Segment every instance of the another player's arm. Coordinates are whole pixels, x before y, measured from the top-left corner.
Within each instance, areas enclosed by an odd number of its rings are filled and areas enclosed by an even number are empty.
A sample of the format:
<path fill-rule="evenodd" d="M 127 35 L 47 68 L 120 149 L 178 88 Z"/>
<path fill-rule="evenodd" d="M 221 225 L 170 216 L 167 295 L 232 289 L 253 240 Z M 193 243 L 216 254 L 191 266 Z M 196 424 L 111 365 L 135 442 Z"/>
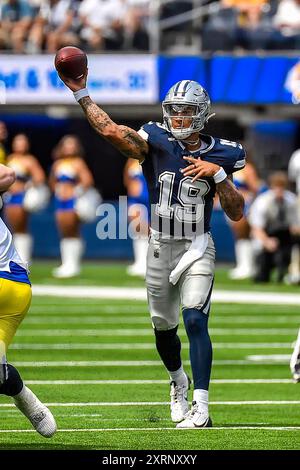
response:
<path fill-rule="evenodd" d="M 226 176 L 223 169 L 219 165 L 190 157 L 182 157 L 190 163 L 190 165 L 182 170 L 183 176 L 193 176 L 192 182 L 203 177 L 212 177 L 216 180 L 217 173 L 223 172 L 225 178 L 220 182 L 216 182 L 216 190 L 219 196 L 220 203 L 227 216 L 233 221 L 237 221 L 241 219 L 243 215 L 244 205 L 244 198 L 234 185 L 232 181 L 232 175 Z"/>
<path fill-rule="evenodd" d="M 96 132 L 108 141 L 124 155 L 127 157 L 135 158 L 141 162 L 144 160 L 148 153 L 149 148 L 147 142 L 134 130 L 126 126 L 116 124 L 105 111 L 100 108 L 89 96 L 85 96 L 78 100 L 89 122 Z M 84 89 L 86 86 L 87 72 L 81 79 L 77 80 L 68 79 L 60 74 L 60 77 L 69 89 L 74 92 Z"/>
<path fill-rule="evenodd" d="M 232 175 L 230 175 L 225 179 L 216 185 L 216 190 L 219 196 L 221 206 L 226 214 L 231 220 L 236 221 L 240 220 L 243 216 L 244 204 L 244 199 L 241 193 L 237 189 L 234 185 L 232 181 Z"/>
<path fill-rule="evenodd" d="M 2 164 L 0 164 L 0 191 L 1 193 L 7 191 L 12 184 L 14 183 L 15 179 L 15 173 L 13 169 L 6 166 Z"/>

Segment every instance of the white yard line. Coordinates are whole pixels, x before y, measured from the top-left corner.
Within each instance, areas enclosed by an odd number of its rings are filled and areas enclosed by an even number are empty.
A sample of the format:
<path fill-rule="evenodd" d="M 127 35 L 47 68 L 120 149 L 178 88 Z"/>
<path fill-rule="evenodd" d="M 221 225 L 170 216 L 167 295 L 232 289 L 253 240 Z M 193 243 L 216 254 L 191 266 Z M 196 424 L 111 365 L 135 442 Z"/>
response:
<path fill-rule="evenodd" d="M 109 336 L 153 336 L 153 331 L 151 327 L 144 329 L 139 328 L 133 329 L 80 329 L 82 328 L 74 329 L 53 329 L 49 328 L 41 329 L 27 329 L 25 323 L 23 328 L 17 332 L 16 336 L 21 337 L 44 336 L 58 337 L 61 336 Z M 293 328 L 282 328 L 278 329 L 272 328 L 213 328 L 209 330 L 212 335 L 225 336 L 229 335 L 240 336 L 273 336 L 271 335 L 285 336 L 292 335 L 296 337 L 298 331 L 298 327 Z M 181 328 L 182 333 L 185 331 Z"/>
<path fill-rule="evenodd" d="M 150 315 L 146 314 L 142 316 L 129 316 L 125 315 L 121 316 L 113 316 L 113 317 L 97 315 L 98 316 L 85 316 L 87 315 L 75 316 L 70 315 L 66 318 L 62 315 L 53 315 L 50 317 L 43 315 L 36 315 L 33 317 L 29 314 L 26 318 L 26 325 L 32 324 L 36 325 L 51 324 L 59 325 L 72 324 L 83 326 L 87 324 L 110 324 L 114 325 L 119 323 L 124 324 L 151 325 Z M 232 316 L 228 317 L 212 316 L 210 319 L 210 325 L 215 324 L 235 324 L 262 324 L 271 325 L 278 324 L 287 325 L 296 324 L 296 326 L 300 326 L 300 317 L 292 316 L 293 317 L 282 316 L 275 318 L 267 318 L 262 315 L 246 316 Z"/>
<path fill-rule="evenodd" d="M 137 406 L 141 407 L 146 406 L 169 406 L 170 402 L 166 401 L 164 402 L 90 402 L 86 403 L 82 402 L 57 402 L 45 403 L 46 406 L 59 407 L 110 407 L 133 406 Z M 267 400 L 265 401 L 214 401 L 210 402 L 210 406 L 218 405 L 231 406 L 260 405 L 300 405 L 300 400 L 283 401 L 271 401 Z M 15 407 L 15 405 L 11 403 L 1 403 L 0 407 L 4 408 L 8 408 Z"/>
<path fill-rule="evenodd" d="M 29 367 L 33 368 L 40 367 L 134 367 L 163 366 L 160 360 L 146 360 L 144 361 L 14 361 L 14 365 L 17 367 Z M 291 355 L 286 355 L 286 358 L 275 359 L 270 356 L 268 360 L 256 362 L 251 360 L 214 360 L 212 365 L 256 365 L 254 366 L 263 365 L 272 365 L 287 364 Z M 187 359 L 186 361 L 182 361 L 184 365 L 190 365 L 190 363 Z"/>
<path fill-rule="evenodd" d="M 47 296 L 81 298 L 116 299 L 140 300 L 147 301 L 146 288 L 105 287 L 81 286 L 36 285 L 33 285 L 33 294 L 36 296 Z M 232 303 L 246 303 L 264 304 L 287 305 L 300 305 L 300 294 L 271 292 L 267 293 L 254 291 L 236 291 L 214 290 L 212 296 L 213 302 Z"/>
<path fill-rule="evenodd" d="M 26 380 L 26 384 L 31 385 L 98 385 L 150 385 L 157 384 L 162 385 L 169 384 L 169 380 Z M 293 383 L 291 379 L 212 379 L 209 383 L 216 384 L 289 384 Z"/>
<path fill-rule="evenodd" d="M 152 350 L 156 350 L 154 342 L 150 343 L 69 343 L 49 343 L 15 343 L 10 346 L 10 350 L 76 350 Z M 219 343 L 217 342 L 213 345 L 215 349 L 286 349 L 291 350 L 293 346 L 291 342 L 285 343 Z M 182 342 L 181 347 L 184 349 L 188 349 L 190 344 Z"/>
<path fill-rule="evenodd" d="M 250 355 L 246 357 L 246 359 L 251 361 L 258 362 L 265 361 L 265 360 L 284 361 L 289 361 L 290 359 L 290 355 L 278 354 L 273 354 L 271 355 Z"/>
<path fill-rule="evenodd" d="M 60 433 L 65 433 L 69 432 L 73 433 L 88 432 L 129 432 L 154 431 L 158 432 L 163 431 L 174 431 L 178 432 L 187 431 L 196 431 L 192 429 L 178 429 L 174 427 L 140 427 L 132 428 L 128 427 L 118 428 L 88 428 L 58 429 L 57 432 Z M 284 427 L 268 426 L 216 426 L 218 427 L 204 428 L 199 428 L 198 430 L 205 431 L 209 430 L 209 432 L 219 430 L 254 430 L 277 431 L 296 431 L 300 430 L 300 426 L 288 426 Z M 32 429 L 7 429 L 3 430 L 0 430 L 0 433 L 8 434 L 15 433 L 36 433 L 36 431 Z"/>

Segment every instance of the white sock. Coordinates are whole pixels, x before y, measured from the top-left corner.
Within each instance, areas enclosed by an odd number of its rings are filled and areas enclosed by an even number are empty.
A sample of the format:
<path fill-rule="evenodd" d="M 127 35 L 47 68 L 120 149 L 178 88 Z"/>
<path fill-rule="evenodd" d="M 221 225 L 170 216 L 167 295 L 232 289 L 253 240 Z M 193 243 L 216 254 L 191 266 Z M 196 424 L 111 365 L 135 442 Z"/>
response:
<path fill-rule="evenodd" d="M 291 258 L 291 262 L 289 266 L 289 270 L 291 277 L 295 279 L 299 279 L 300 275 L 300 253 L 299 246 L 295 245 L 292 247 Z"/>
<path fill-rule="evenodd" d="M 193 393 L 193 401 L 197 401 L 196 402 L 202 410 L 209 412 L 208 411 L 208 392 L 207 390 L 199 389 L 195 389 Z"/>
<path fill-rule="evenodd" d="M 253 268 L 253 256 L 252 241 L 249 239 L 240 239 L 235 242 L 236 267 L 236 269 L 242 270 L 248 272 L 252 272 Z"/>
<path fill-rule="evenodd" d="M 7 363 L 6 356 L 6 348 L 5 344 L 1 339 L 0 342 L 0 386 L 4 383 L 7 378 L 5 375 L 6 375 L 6 367 L 5 367 Z"/>
<path fill-rule="evenodd" d="M 76 270 L 80 268 L 80 264 L 84 246 L 83 241 L 79 238 L 63 238 L 60 243 L 60 249 L 61 253 L 62 265 L 71 269 L 75 269 Z"/>
<path fill-rule="evenodd" d="M 138 239 L 133 239 L 133 244 L 134 260 L 134 264 L 139 265 L 137 266 L 142 266 L 146 267 L 146 261 L 148 246 L 148 239 L 146 238 L 136 238 Z"/>
<path fill-rule="evenodd" d="M 18 402 L 25 403 L 24 402 L 28 403 L 33 402 L 35 401 L 35 397 L 32 393 L 30 389 L 27 388 L 25 384 L 23 384 L 23 388 L 22 389 L 18 394 L 13 396 L 13 398 L 16 402 L 20 403 Z"/>
<path fill-rule="evenodd" d="M 13 235 L 13 239 L 16 250 L 18 253 L 23 262 L 28 263 L 28 265 L 31 261 L 32 251 L 32 245 L 33 241 L 31 235 L 29 234 L 21 233 L 17 233 Z"/>
<path fill-rule="evenodd" d="M 182 366 L 176 371 L 168 371 L 171 381 L 173 381 L 177 384 L 175 385 L 185 385 L 187 380 L 187 377 L 183 369 L 183 366 Z"/>

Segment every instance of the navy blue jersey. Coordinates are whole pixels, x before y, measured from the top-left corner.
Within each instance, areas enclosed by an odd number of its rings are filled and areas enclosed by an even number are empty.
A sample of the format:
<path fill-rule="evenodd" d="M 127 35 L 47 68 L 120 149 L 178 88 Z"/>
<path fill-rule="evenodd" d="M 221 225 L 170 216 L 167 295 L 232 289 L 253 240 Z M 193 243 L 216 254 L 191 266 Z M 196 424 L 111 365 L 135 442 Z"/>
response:
<path fill-rule="evenodd" d="M 186 227 L 192 227 L 193 232 L 210 231 L 210 222 L 216 186 L 213 178 L 205 177 L 192 183 L 192 177 L 188 176 L 184 177 L 180 171 L 189 163 L 182 159 L 186 155 L 222 166 L 228 176 L 245 166 L 245 152 L 240 144 L 200 133 L 200 139 L 206 147 L 196 152 L 188 151 L 182 142 L 175 139 L 163 124 L 150 122 L 140 129 L 139 134 L 149 143 L 149 153 L 142 165 L 148 188 L 152 214 L 151 226 L 161 232 L 165 232 L 164 227 L 170 227 L 170 234 L 174 234 L 174 223 L 177 227 L 181 224 L 185 227 L 182 231 L 182 235 L 186 234 Z"/>

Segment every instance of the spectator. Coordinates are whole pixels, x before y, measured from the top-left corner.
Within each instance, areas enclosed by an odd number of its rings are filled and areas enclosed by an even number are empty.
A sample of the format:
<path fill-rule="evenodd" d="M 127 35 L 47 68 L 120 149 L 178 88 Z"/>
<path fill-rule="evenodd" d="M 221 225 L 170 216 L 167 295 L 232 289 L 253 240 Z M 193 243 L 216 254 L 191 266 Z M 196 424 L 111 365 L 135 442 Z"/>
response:
<path fill-rule="evenodd" d="M 78 35 L 80 27 L 79 21 L 77 17 L 77 2 L 72 0 L 46 0 L 41 3 L 39 12 L 36 17 L 29 35 L 28 52 L 32 53 L 41 51 L 45 42 L 47 52 L 54 53 L 60 48 L 67 45 L 79 45 L 79 37 Z"/>
<path fill-rule="evenodd" d="M 278 10 L 274 18 L 274 27 L 276 28 L 276 32 L 273 38 L 273 49 L 298 49 L 300 46 L 300 0 L 281 0 L 279 5 Z"/>
<path fill-rule="evenodd" d="M 249 1 L 241 0 L 221 0 L 221 10 L 210 18 L 204 28 L 203 35 L 203 48 L 213 50 L 232 50 L 236 47 L 240 47 L 249 50 L 263 49 L 267 47 L 272 33 L 271 6 L 267 0 L 253 0 Z"/>
<path fill-rule="evenodd" d="M 81 33 L 81 37 L 83 40 L 91 50 L 106 50 L 104 49 L 118 50 L 122 48 L 124 37 L 123 20 L 128 10 L 125 2 L 121 0 L 83 0 L 79 8 L 79 14 L 83 27 Z"/>
<path fill-rule="evenodd" d="M 220 0 L 220 9 L 218 12 L 211 14 L 207 21 L 203 26 L 202 37 L 202 50 L 216 51 L 220 50 L 225 51 L 229 51 L 233 50 L 235 46 L 237 26 L 238 26 L 237 19 L 237 11 L 224 0 Z"/>
<path fill-rule="evenodd" d="M 144 50 L 148 50 L 149 46 L 148 23 L 150 11 L 150 0 L 126 0 L 128 8 L 127 12 L 124 19 L 124 41 L 123 48 L 128 49 Z"/>
<path fill-rule="evenodd" d="M 33 22 L 28 35 L 28 40 L 26 46 L 26 52 L 31 54 L 40 53 L 44 42 L 44 38 L 45 34 L 44 35 L 45 22 L 43 18 L 41 17 L 40 12 L 42 8 L 48 0 L 28 0 L 29 3 L 34 13 L 34 17 Z"/>
<path fill-rule="evenodd" d="M 268 282 L 273 268 L 277 267 L 277 281 L 281 282 L 287 272 L 290 261 L 292 244 L 292 233 L 298 230 L 297 223 L 297 202 L 295 194 L 287 190 L 288 182 L 286 174 L 282 172 L 274 172 L 269 179 L 270 189 L 256 198 L 250 210 L 249 221 L 252 231 L 252 235 L 254 239 L 254 245 L 258 252 L 257 259 L 257 269 L 255 281 L 260 282 Z"/>
<path fill-rule="evenodd" d="M 23 53 L 25 41 L 32 23 L 33 17 L 33 11 L 27 0 L 7 0 L 5 4 L 1 8 L 1 18 L 0 39 L 0 43 L 4 48 L 11 49 L 17 53 Z"/>

